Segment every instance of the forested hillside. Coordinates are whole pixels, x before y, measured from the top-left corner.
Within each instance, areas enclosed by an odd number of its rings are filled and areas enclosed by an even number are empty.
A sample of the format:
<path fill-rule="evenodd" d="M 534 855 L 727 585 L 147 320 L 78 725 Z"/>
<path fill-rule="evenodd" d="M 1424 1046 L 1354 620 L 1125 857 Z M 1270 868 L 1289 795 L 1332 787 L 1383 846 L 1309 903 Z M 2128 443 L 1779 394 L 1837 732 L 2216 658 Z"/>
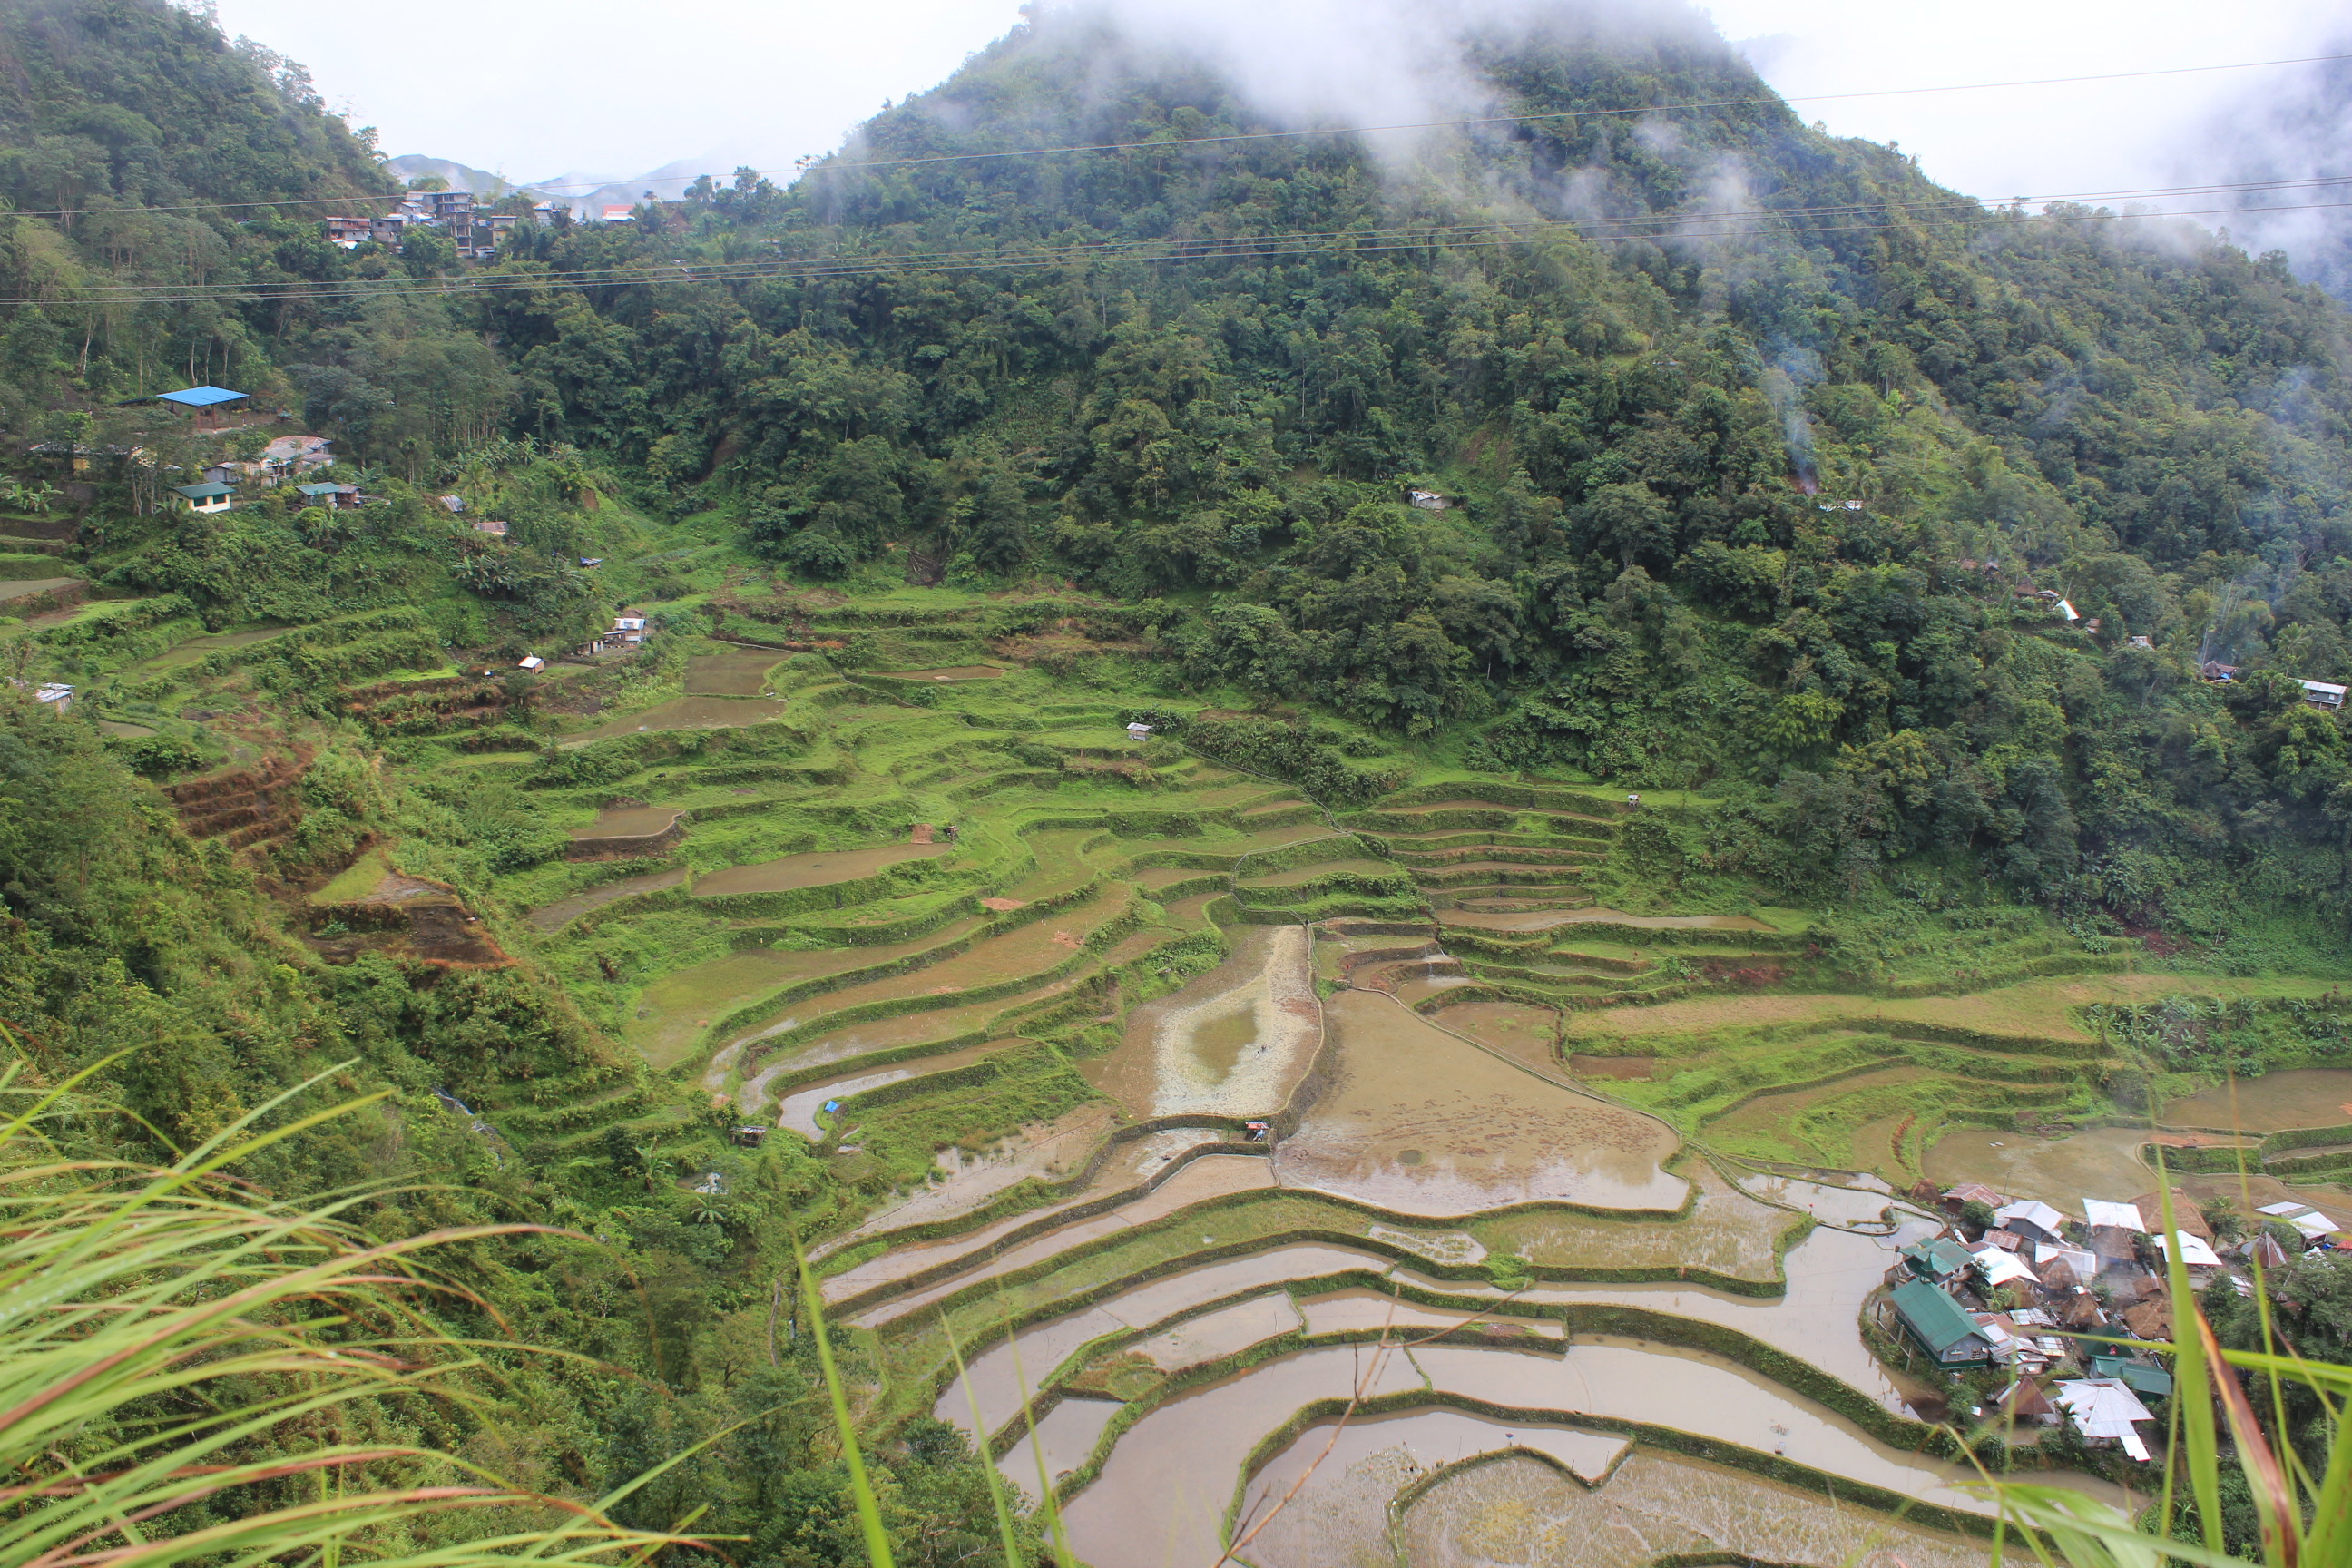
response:
<path fill-rule="evenodd" d="M 2350 671 L 2344 316 L 2273 258 L 2250 258 L 2186 226 L 2084 212 L 2028 216 L 1956 201 L 1895 153 L 1805 130 L 1712 35 L 1675 28 L 1601 47 L 1574 30 L 1473 49 L 1507 110 L 1543 118 L 1370 152 L 1346 137 L 1223 142 L 1268 126 L 1205 71 L 1117 52 L 1077 19 L 1017 32 L 940 89 L 878 117 L 845 153 L 782 193 L 751 177 L 634 235 L 539 233 L 505 267 L 553 279 L 627 257 L 740 264 L 772 241 L 785 257 L 859 258 L 752 281 L 525 296 L 490 307 L 530 431 L 623 456 L 681 513 L 721 509 L 761 552 L 803 577 L 837 578 L 901 540 L 965 583 L 1057 572 L 1150 605 L 1160 643 L 1192 680 L 1314 700 L 1355 721 L 1504 767 L 1565 766 L 1628 784 L 1746 784 L 1776 794 L 1782 833 L 1851 890 L 1889 856 L 1954 847 L 2080 919 L 2233 926 L 2216 871 L 2266 902 L 2329 897 L 2345 877 L 2336 727 L 2280 687 L 2199 685 L 2201 658 L 2325 680 Z M 2061 590 L 2097 632 L 2062 628 L 2019 585 Z M 966 158 L 1024 146 L 1186 142 L 1041 157 Z M 1434 517 L 1402 506 L 1401 485 L 1433 487 L 1465 504 Z"/>
<path fill-rule="evenodd" d="M 492 261 L 460 262 L 444 237 L 334 247 L 319 219 L 382 210 L 400 184 L 289 62 L 161 0 L 0 0 L 0 1015 L 30 1087 L 74 1083 L 57 1136 L 75 1149 L 168 1157 L 323 1071 L 301 1109 L 384 1088 L 391 1102 L 264 1151 L 239 1174 L 273 1194 L 392 1184 L 362 1210 L 372 1237 L 516 1218 L 567 1230 L 463 1248 L 446 1321 L 593 1359 L 499 1359 L 479 1406 L 386 1404 L 380 1431 L 583 1499 L 709 1439 L 619 1513 L 741 1538 L 729 1560 L 788 1568 L 864 1559 L 791 1271 L 795 1240 L 870 1262 L 845 1237 L 949 1163 L 1080 1107 L 1119 1014 L 1221 957 L 1203 882 L 1256 922 L 1446 908 L 1444 851 L 1243 886 L 1241 858 L 1301 821 L 1395 834 L 1483 801 L 1510 881 L 1577 879 L 1656 928 L 1732 917 L 1753 948 L 1601 952 L 1559 1012 L 1782 983 L 1846 998 L 1984 978 L 2108 973 L 2133 954 L 2242 1010 L 2152 1025 L 2144 1057 L 2041 1064 L 2019 1117 L 2135 1110 L 2241 1061 L 2321 1064 L 2327 1029 L 2247 1010 L 2342 978 L 2352 881 L 2352 763 L 2343 721 L 2296 682 L 2352 680 L 2352 342 L 2342 309 L 2288 268 L 2182 223 L 2087 210 L 1987 211 L 1889 149 L 1808 129 L 1694 14 L 1464 40 L 1500 121 L 1404 135 L 1297 134 L 1200 61 L 1146 50 L 1082 7 L 1045 12 L 785 186 L 748 170 L 612 226 L 520 226 Z M 861 1149 L 837 1125 L 730 1142 L 763 1035 L 792 965 L 876 946 L 875 975 L 1034 936 L 1019 1069 L 961 1079 Z M 887 1378 L 872 1334 L 849 1349 L 903 1561 L 995 1561 L 993 1524 L 966 1440 Z M 1275 775 L 1309 796 L 1195 813 L 1233 842 L 1126 865 L 1133 900 L 1083 926 L 1110 872 L 990 838 L 982 817 L 1072 789 L 1122 832 L 1160 832 L 1185 790 L 1244 796 Z M 908 848 L 961 813 L 972 847 L 836 889 L 793 884 L 700 906 L 688 879 L 795 855 Z M 354 510 L 278 486 L 200 516 L 171 487 L 296 431 L 331 437 Z M 205 382 L 255 395 L 243 426 L 213 434 L 141 397 Z M 684 800 L 644 865 L 601 862 L 603 823 Z M 655 639 L 526 671 L 583 646 L 634 606 Z M 1031 731 L 1159 725 L 1149 753 Z M 1000 678 L 1020 695 L 954 708 L 926 682 Z M 1871 1110 L 1918 1158 L 1909 1101 Z M 1627 791 L 1662 808 L 1591 826 Z"/>

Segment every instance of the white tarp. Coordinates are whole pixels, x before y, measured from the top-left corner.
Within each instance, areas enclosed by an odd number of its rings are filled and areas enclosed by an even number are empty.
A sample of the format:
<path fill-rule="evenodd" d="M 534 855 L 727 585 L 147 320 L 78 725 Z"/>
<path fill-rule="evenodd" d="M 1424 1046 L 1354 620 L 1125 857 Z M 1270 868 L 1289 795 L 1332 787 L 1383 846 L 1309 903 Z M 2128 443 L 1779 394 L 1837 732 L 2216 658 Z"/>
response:
<path fill-rule="evenodd" d="M 2307 1209 L 2312 1205 L 2298 1200 L 2288 1200 L 2259 1206 L 2257 1212 L 2276 1216 L 2283 1216 L 2295 1214 Z"/>
<path fill-rule="evenodd" d="M 2126 1439 L 2126 1451 L 2131 1453 L 2139 1442 L 2132 1423 L 2154 1419 L 2128 1387 L 2118 1379 L 2100 1378 L 2056 1384 L 2053 1397 L 2084 1437 Z M 2145 1458 L 2147 1450 L 2140 1447 L 2134 1457 Z"/>
<path fill-rule="evenodd" d="M 2086 1224 L 2092 1227 L 2115 1226 L 2143 1233 L 2147 1229 L 2137 1207 L 2132 1204 L 2108 1202 L 2085 1197 L 2084 1201 Z"/>
<path fill-rule="evenodd" d="M 1995 1247 L 1976 1251 L 1973 1255 L 1977 1266 L 1981 1269 L 1989 1286 L 1996 1288 L 2010 1281 L 2021 1279 L 2038 1282 L 2038 1278 L 2029 1265 L 2015 1255 Z"/>
<path fill-rule="evenodd" d="M 2178 1240 L 2182 1263 L 2194 1267 L 2219 1268 L 2221 1260 L 2202 1238 L 2186 1232 L 2174 1232 L 2170 1236 L 2158 1235 L 2153 1239 L 2156 1247 L 2169 1255 L 2168 1241 Z"/>
<path fill-rule="evenodd" d="M 2005 1226 L 2012 1220 L 2022 1220 L 2052 1237 L 2060 1236 L 2064 1217 L 2053 1207 L 2037 1200 L 2019 1200 L 1996 1210 L 1996 1219 Z"/>
<path fill-rule="evenodd" d="M 2336 1222 L 2322 1214 L 2315 1212 L 2289 1217 L 2287 1222 L 2306 1239 L 2313 1240 L 2333 1234 L 2340 1228 Z"/>

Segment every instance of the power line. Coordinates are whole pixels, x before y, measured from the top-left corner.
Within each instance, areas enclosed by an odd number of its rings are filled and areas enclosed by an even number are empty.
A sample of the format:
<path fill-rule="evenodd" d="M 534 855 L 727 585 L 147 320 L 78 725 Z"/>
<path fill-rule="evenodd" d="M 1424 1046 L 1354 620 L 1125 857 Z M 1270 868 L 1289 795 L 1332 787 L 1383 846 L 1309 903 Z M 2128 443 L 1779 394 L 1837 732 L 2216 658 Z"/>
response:
<path fill-rule="evenodd" d="M 1627 116 L 1666 111 L 2033 88 L 2350 61 L 2352 53 L 2053 78 L 1802 95 L 1768 95 L 1377 125 L 1347 126 L 1046 147 L 878 160 L 827 160 L 808 168 L 752 170 L 759 175 L 884 168 L 1099 152 L 1149 151 L 1251 142 Z M 73 217 L 127 213 L 139 214 L 360 205 L 372 201 L 396 201 L 400 194 L 234 202 L 200 202 L 132 207 L 21 209 L 0 215 L 26 217 Z M 594 184 L 524 184 L 512 187 L 515 194 L 590 190 L 640 182 L 615 180 Z"/>
<path fill-rule="evenodd" d="M 1601 243 L 1643 239 L 1719 238 L 1724 226 L 1784 216 L 1772 209 L 1743 209 L 1729 212 L 1661 214 L 1613 219 L 1531 221 L 1516 225 L 1429 226 L 1419 229 L 1347 230 L 1169 240 L 1122 241 L 1054 249 L 1037 247 L 1013 255 L 959 252 L 865 258 L 835 258 L 709 266 L 682 275 L 671 268 L 642 268 L 589 277 L 492 274 L 481 279 L 435 279 L 392 285 L 359 279 L 339 286 L 306 286 L 267 292 L 215 290 L 97 299 L 21 296 L 15 301 L 67 305 L 233 303 L 299 299 L 319 301 L 350 298 L 481 295 L 670 284 L 725 284 L 791 278 L 804 280 L 1012 270 L 1091 261 L 1136 261 L 1152 265 L 1212 261 L 1243 262 L 1423 250 L 1499 248 L 1573 236 Z M 1897 206 L 1894 216 L 1776 227 L 1775 237 L 1890 227 L 1909 215 Z M 2348 201 L 2282 205 L 2254 209 L 2229 207 L 2133 216 L 2170 218 L 2352 207 Z M 2079 222 L 2074 214 L 2010 216 L 2008 222 Z"/>

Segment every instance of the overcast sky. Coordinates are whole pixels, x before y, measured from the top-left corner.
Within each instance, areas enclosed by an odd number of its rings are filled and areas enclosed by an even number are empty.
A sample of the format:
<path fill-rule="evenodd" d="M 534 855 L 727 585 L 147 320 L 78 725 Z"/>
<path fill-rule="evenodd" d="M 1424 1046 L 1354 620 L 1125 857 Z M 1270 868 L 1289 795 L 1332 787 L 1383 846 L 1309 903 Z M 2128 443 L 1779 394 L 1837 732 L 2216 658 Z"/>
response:
<path fill-rule="evenodd" d="M 219 0 L 221 23 L 308 65 L 328 102 L 380 129 L 387 153 L 432 153 L 530 181 L 578 172 L 625 178 L 683 159 L 723 175 L 740 163 L 783 170 L 799 155 L 824 153 L 882 102 L 929 86 L 1018 20 L 1018 0 L 672 0 L 657 9 L 614 0 L 403 0 L 399 5 L 318 4 L 318 0 Z M 1799 96 L 2153 69 L 2316 54 L 2352 38 L 2342 0 L 1717 0 L 1710 8 L 1727 37 L 1746 41 L 1777 89 Z M 2169 183 L 2194 172 L 2213 122 L 2286 73 L 2242 69 L 2126 82 L 1800 102 L 1799 110 L 1838 132 L 1900 142 L 1937 180 L 1984 197 L 2105 191 Z M 1252 0 L 1239 16 L 1328 0 Z"/>

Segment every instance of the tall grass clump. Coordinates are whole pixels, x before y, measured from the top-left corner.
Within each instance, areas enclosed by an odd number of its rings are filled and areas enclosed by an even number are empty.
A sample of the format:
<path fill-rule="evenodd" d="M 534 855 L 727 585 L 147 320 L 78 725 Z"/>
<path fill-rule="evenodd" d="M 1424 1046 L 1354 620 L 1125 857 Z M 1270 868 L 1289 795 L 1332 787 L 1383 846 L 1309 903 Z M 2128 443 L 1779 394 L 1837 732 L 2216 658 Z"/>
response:
<path fill-rule="evenodd" d="M 27 1089 L 22 1062 L 0 1070 L 0 1563 L 27 1568 L 164 1568 L 164 1564 L 368 1563 L 374 1568 L 457 1568 L 499 1563 L 631 1564 L 686 1538 L 618 1526 L 606 1510 L 629 1490 L 589 1503 L 517 1488 L 449 1456 L 367 1436 L 391 1426 L 380 1405 L 418 1399 L 469 1402 L 488 1352 L 520 1349 L 459 1342 L 436 1325 L 430 1308 L 465 1294 L 426 1269 L 436 1249 L 526 1227 L 469 1226 L 378 1244 L 354 1224 L 364 1193 L 313 1203 L 278 1202 L 234 1179 L 236 1160 L 370 1102 L 364 1100 L 264 1128 L 319 1079 L 259 1110 L 169 1166 L 68 1154 L 44 1132 L 82 1081 Z"/>

